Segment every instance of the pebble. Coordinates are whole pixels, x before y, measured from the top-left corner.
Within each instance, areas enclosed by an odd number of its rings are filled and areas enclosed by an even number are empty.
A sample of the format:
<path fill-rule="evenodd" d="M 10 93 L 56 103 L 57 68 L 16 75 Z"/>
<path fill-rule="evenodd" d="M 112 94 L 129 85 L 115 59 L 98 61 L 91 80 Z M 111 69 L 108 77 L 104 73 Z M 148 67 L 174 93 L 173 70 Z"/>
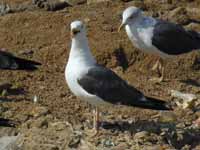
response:
<path fill-rule="evenodd" d="M 109 138 L 107 139 L 103 139 L 102 142 L 103 146 L 106 147 L 111 147 L 115 146 L 114 142 L 110 139 Z"/>
<path fill-rule="evenodd" d="M 45 107 L 37 106 L 39 107 L 34 108 L 31 113 L 33 116 L 37 118 L 43 116 L 47 115 L 49 112 L 49 110 Z"/>
<path fill-rule="evenodd" d="M 9 5 L 7 4 L 0 4 L 0 15 L 4 15 L 10 12 L 11 10 Z"/>
<path fill-rule="evenodd" d="M 162 112 L 158 115 L 160 115 L 158 121 L 163 123 L 167 123 L 174 122 L 177 120 L 176 115 L 172 112 Z"/>
<path fill-rule="evenodd" d="M 149 132 L 145 131 L 140 131 L 142 132 L 137 132 L 134 136 L 134 141 L 138 143 L 143 143 L 149 136 L 150 135 Z"/>

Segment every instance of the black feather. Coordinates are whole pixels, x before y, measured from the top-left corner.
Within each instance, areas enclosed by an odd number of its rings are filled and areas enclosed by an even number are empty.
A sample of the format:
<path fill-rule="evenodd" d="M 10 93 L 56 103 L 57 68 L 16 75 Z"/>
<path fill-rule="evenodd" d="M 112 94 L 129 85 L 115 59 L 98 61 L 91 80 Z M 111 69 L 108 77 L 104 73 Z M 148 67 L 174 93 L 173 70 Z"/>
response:
<path fill-rule="evenodd" d="M 41 63 L 34 61 L 28 60 L 21 58 L 19 58 L 15 56 L 10 53 L 2 51 L 0 51 L 0 69 L 17 70 L 26 70 L 31 71 L 36 70 L 38 65 L 41 65 Z"/>
<path fill-rule="evenodd" d="M 89 93 L 95 95 L 99 97 L 105 101 L 114 104 L 120 104 L 124 105 L 133 106 L 144 108 L 160 110 L 169 110 L 169 109 L 164 101 L 157 100 L 152 98 L 148 98 L 148 99 L 144 101 L 144 95 L 138 90 L 132 86 L 131 86 L 125 81 L 112 71 L 102 66 L 97 65 L 89 70 L 87 74 L 85 74 L 81 79 L 77 80 L 81 87 Z"/>
<path fill-rule="evenodd" d="M 176 55 L 186 53 L 196 49 L 200 49 L 200 37 L 198 33 L 194 31 L 188 31 L 186 30 L 181 26 L 177 24 L 176 24 L 161 20 L 157 20 L 157 22 L 154 28 L 152 40 L 152 44 L 158 48 L 161 51 L 170 55 Z"/>

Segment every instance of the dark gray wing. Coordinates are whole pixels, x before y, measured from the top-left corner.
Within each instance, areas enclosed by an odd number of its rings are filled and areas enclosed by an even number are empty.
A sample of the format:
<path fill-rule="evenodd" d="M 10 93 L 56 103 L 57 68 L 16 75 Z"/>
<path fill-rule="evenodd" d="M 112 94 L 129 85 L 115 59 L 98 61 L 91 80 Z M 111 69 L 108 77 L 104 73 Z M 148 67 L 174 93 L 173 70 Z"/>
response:
<path fill-rule="evenodd" d="M 37 65 L 42 65 L 39 63 L 34 61 L 28 60 L 21 58 L 19 58 L 15 56 L 10 53 L 2 51 L 0 51 L 0 69 L 18 70 L 33 70 L 37 69 Z"/>
<path fill-rule="evenodd" d="M 155 25 L 153 33 L 152 44 L 158 48 L 160 50 L 168 54 L 172 55 L 176 55 L 184 53 L 186 53 L 195 49 L 200 49 L 200 36 L 197 32 L 193 31 L 187 31 L 181 26 L 177 24 L 176 24 L 161 20 L 157 20 L 157 22 Z"/>
<path fill-rule="evenodd" d="M 164 101 L 156 100 L 152 98 L 147 98 L 146 102 L 144 99 L 145 99 L 142 93 L 132 86 L 130 86 L 127 82 L 123 80 L 116 74 L 112 71 L 102 66 L 97 66 L 90 69 L 87 74 L 82 77 L 82 78 L 78 80 L 78 82 L 82 88 L 86 90 L 89 93 L 95 95 L 99 97 L 105 101 L 115 104 L 118 103 L 124 105 L 135 106 L 139 107 L 152 109 L 165 110 L 170 109 L 165 106 L 165 102 Z"/>

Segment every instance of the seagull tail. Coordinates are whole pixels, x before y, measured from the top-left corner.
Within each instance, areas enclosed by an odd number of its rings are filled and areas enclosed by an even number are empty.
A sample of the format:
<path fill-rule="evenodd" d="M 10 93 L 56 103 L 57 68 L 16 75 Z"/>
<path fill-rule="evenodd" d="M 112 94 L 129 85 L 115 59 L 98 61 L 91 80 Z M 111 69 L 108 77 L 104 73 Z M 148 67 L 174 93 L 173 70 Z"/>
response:
<path fill-rule="evenodd" d="M 14 57 L 16 58 L 14 58 L 15 60 L 15 64 L 17 65 L 16 69 L 21 70 L 33 71 L 36 70 L 38 65 L 41 65 L 41 63 L 34 61 L 28 60 L 21 58 Z"/>
<path fill-rule="evenodd" d="M 172 108 L 167 102 L 157 99 L 149 97 L 145 97 L 145 100 L 143 104 L 142 103 L 143 106 L 142 107 L 144 108 L 158 110 L 172 110 Z"/>

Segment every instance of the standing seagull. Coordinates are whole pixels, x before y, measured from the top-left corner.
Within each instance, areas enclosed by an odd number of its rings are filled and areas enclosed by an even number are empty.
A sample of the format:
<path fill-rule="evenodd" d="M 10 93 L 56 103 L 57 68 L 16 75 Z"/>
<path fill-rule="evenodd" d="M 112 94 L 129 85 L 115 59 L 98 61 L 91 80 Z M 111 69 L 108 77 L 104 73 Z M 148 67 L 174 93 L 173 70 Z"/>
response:
<path fill-rule="evenodd" d="M 27 70 L 32 71 L 37 69 L 37 65 L 42 65 L 39 63 L 34 61 L 28 60 L 21 58 L 19 58 L 15 56 L 10 53 L 4 51 L 0 51 L 0 69 L 13 70 Z"/>
<path fill-rule="evenodd" d="M 170 57 L 171 56 L 177 55 L 189 52 L 193 50 L 200 49 L 200 34 L 194 31 L 186 30 L 181 26 L 176 24 L 165 21 L 159 19 L 155 19 L 151 17 L 147 17 L 143 15 L 142 11 L 138 8 L 134 7 L 128 7 L 128 8 L 124 10 L 122 23 L 119 28 L 119 32 L 124 25 L 128 36 L 131 41 L 137 48 L 142 50 L 145 52 L 159 56 L 161 59 L 159 60 L 157 62 L 153 68 L 153 70 L 157 69 L 159 67 L 161 70 L 161 76 L 158 81 L 163 81 L 164 77 L 164 72 L 163 61 L 162 59 Z"/>
<path fill-rule="evenodd" d="M 95 106 L 96 106 L 96 114 L 94 117 L 94 128 L 98 133 L 98 128 L 99 114 L 97 106 L 104 104 L 119 104 L 123 105 L 134 106 L 143 108 L 159 110 L 170 110 L 166 103 L 166 102 L 149 97 L 145 97 L 142 93 L 122 79 L 119 76 L 109 69 L 97 64 L 95 59 L 92 55 L 88 44 L 88 40 L 87 40 L 85 27 L 81 21 L 75 21 L 71 23 L 71 33 L 72 43 L 68 61 L 65 71 L 65 75 L 67 83 L 70 89 L 77 97 L 86 101 Z"/>

